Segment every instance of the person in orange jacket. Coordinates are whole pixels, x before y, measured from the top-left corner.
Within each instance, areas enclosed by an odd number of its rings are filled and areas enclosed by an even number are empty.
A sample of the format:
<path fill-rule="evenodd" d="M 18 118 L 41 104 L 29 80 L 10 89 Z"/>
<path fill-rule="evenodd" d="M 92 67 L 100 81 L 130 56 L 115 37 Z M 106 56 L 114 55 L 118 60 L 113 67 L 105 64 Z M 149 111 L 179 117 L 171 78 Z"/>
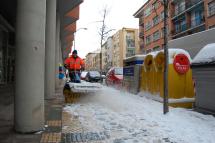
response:
<path fill-rule="evenodd" d="M 74 82 L 80 82 L 80 77 L 81 71 L 82 71 L 85 69 L 84 65 L 84 61 L 77 55 L 77 50 L 75 50 L 71 53 L 73 54 L 65 60 L 64 63 L 64 67 L 68 69 L 69 71 L 69 76 L 71 81 Z"/>

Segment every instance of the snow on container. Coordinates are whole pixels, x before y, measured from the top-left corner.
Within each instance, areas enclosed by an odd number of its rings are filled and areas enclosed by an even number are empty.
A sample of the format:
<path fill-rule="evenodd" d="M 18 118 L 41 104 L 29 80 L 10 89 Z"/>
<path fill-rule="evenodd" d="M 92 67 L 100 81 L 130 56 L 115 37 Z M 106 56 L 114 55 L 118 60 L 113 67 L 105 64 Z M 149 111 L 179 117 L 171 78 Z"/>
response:
<path fill-rule="evenodd" d="M 140 77 L 141 65 L 142 65 L 144 61 L 145 55 L 134 55 L 136 56 L 129 57 L 125 59 L 124 58 L 123 65 L 123 87 L 128 91 L 132 93 L 136 94 L 138 93 L 140 88 L 139 89 L 140 83 Z"/>
<path fill-rule="evenodd" d="M 192 78 L 192 72 L 190 68 L 190 64 L 191 60 L 190 56 L 185 50 L 179 49 L 169 49 L 169 62 L 168 71 L 169 69 L 168 78 L 168 85 L 169 105 L 173 106 L 174 107 L 184 107 L 191 108 L 194 101 L 194 88 Z M 142 74 L 141 86 L 141 90 L 142 90 L 151 94 L 149 95 L 154 99 L 161 102 L 163 101 L 163 86 L 164 63 L 165 65 L 164 59 L 165 59 L 163 50 L 157 52 L 148 54 L 145 59 L 141 74 Z"/>
<path fill-rule="evenodd" d="M 211 43 L 213 44 L 209 44 L 202 48 L 199 52 L 194 58 L 192 62 L 191 67 L 193 72 L 193 76 L 195 80 L 196 96 L 195 108 L 199 111 L 209 113 L 215 114 L 215 89 L 214 91 L 215 85 L 215 43 Z"/>

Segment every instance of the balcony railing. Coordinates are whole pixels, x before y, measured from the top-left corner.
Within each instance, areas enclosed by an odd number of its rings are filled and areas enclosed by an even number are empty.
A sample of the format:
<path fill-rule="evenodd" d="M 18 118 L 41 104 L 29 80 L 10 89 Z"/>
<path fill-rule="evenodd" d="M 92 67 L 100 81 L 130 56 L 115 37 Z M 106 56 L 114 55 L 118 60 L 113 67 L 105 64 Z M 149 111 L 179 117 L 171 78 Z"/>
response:
<path fill-rule="evenodd" d="M 199 17 L 197 18 L 196 18 L 192 20 L 191 21 L 191 28 L 194 27 L 198 26 L 199 25 L 200 25 L 205 22 L 204 17 Z"/>
<path fill-rule="evenodd" d="M 183 13 L 189 9 L 192 9 L 190 8 L 194 7 L 203 2 L 203 0 L 190 0 L 190 1 L 185 3 L 185 5 L 183 5 L 179 6 L 177 10 L 175 10 L 174 15 L 173 13 L 172 17 L 175 17 Z"/>
<path fill-rule="evenodd" d="M 172 35 L 174 36 L 181 33 L 192 30 L 198 28 L 198 27 L 203 25 L 205 22 L 204 18 L 200 19 L 197 19 L 197 18 L 193 20 L 192 19 L 191 24 L 185 24 L 181 25 L 176 28 L 174 29 L 176 30 L 171 31 Z"/>
<path fill-rule="evenodd" d="M 142 17 L 140 18 L 139 19 L 139 25 L 143 25 L 144 23 L 144 18 Z"/>
<path fill-rule="evenodd" d="M 190 0 L 190 2 L 187 2 L 186 5 L 186 9 L 187 9 L 201 2 L 203 2 L 203 0 Z"/>
<path fill-rule="evenodd" d="M 181 24 L 183 25 L 179 25 L 179 26 L 175 28 L 175 34 L 182 32 L 186 30 L 187 30 L 188 24 Z"/>

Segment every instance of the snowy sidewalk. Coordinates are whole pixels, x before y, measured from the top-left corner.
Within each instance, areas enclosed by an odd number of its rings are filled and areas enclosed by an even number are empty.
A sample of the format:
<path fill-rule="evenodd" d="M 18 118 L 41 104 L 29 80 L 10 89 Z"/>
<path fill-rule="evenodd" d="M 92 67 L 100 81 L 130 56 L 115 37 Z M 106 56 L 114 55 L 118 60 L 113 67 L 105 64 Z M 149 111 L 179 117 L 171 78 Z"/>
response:
<path fill-rule="evenodd" d="M 94 96 L 83 98 L 79 103 L 68 105 L 63 109 L 63 125 L 62 133 L 64 133 L 64 142 L 75 142 L 120 143 L 213 143 L 215 140 L 215 117 L 208 115 L 203 115 L 199 113 L 185 109 L 177 108 L 170 108 L 170 112 L 165 116 L 162 111 L 163 107 L 161 103 L 156 102 L 146 98 L 115 90 L 111 88 L 104 87 L 103 91 Z"/>

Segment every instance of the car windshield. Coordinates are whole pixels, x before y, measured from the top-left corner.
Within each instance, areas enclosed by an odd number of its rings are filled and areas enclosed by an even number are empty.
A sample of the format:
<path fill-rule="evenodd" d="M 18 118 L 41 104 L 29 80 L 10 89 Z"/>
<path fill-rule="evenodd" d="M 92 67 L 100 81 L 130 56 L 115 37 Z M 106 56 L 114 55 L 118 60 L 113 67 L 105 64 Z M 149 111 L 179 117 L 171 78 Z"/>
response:
<path fill-rule="evenodd" d="M 123 75 L 123 68 L 115 68 L 115 74 L 118 75 Z"/>
<path fill-rule="evenodd" d="M 95 77 L 101 76 L 99 75 L 101 74 L 97 71 L 91 71 L 89 72 L 90 76 Z"/>

